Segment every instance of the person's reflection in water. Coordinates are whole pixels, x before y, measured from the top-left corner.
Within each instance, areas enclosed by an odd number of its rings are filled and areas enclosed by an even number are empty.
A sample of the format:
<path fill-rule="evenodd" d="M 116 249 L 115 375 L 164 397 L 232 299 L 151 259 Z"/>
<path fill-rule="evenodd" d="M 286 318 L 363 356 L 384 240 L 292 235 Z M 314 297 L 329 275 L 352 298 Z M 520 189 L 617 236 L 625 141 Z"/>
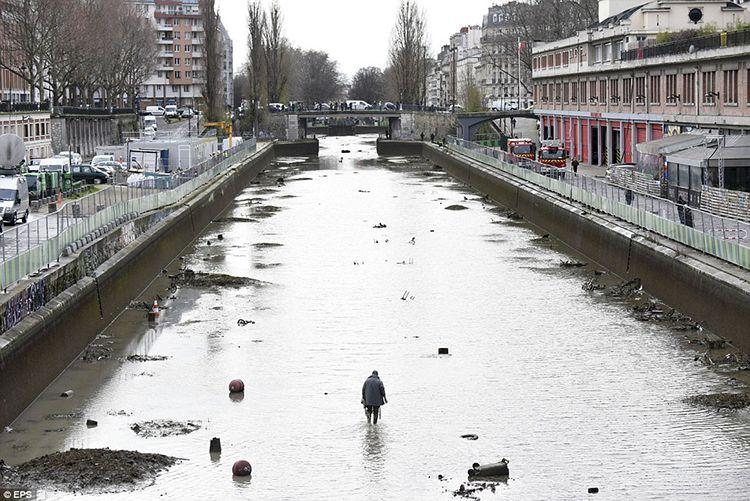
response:
<path fill-rule="evenodd" d="M 386 441 L 387 437 L 386 427 L 382 425 L 377 427 L 369 426 L 365 426 L 363 438 L 363 455 L 365 471 L 369 474 L 371 479 L 378 480 L 385 478 L 385 471 L 384 466 L 386 457 L 388 450 Z"/>

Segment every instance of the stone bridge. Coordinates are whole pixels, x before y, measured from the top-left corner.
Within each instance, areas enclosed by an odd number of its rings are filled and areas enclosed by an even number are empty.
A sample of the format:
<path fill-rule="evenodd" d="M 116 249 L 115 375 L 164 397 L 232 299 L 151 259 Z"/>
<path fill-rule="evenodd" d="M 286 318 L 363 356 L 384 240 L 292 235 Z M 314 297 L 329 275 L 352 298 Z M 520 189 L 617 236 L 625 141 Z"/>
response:
<path fill-rule="evenodd" d="M 316 111 L 307 111 L 276 113 L 271 116 L 271 124 L 276 136 L 292 141 L 303 139 L 314 133 L 315 129 L 313 125 L 319 119 L 332 118 L 338 120 L 371 118 L 377 121 L 384 132 L 389 131 L 391 139 L 418 139 L 423 132 L 427 139 L 433 133 L 437 139 L 442 139 L 448 135 L 453 135 L 471 141 L 475 133 L 483 123 L 487 123 L 502 135 L 496 120 L 511 118 L 536 118 L 532 110 L 520 110 L 453 113 L 442 111 L 376 110 L 344 110 L 340 111 L 324 110 Z"/>

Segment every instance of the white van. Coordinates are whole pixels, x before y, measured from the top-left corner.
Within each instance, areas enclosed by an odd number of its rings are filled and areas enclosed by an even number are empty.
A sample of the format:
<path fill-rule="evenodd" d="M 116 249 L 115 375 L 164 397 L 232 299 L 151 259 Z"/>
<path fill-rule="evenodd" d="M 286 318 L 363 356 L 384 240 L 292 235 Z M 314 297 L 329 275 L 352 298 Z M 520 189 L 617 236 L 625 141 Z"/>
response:
<path fill-rule="evenodd" d="M 150 127 L 152 127 L 155 131 L 157 128 L 157 121 L 155 116 L 149 115 L 147 115 L 143 117 L 143 125 L 144 129 Z"/>
<path fill-rule="evenodd" d="M 372 109 L 372 106 L 366 102 L 361 100 L 347 100 L 346 102 L 347 106 L 353 110 L 367 110 Z"/>
<path fill-rule="evenodd" d="M 39 163 L 39 172 L 70 172 L 70 163 L 68 158 L 64 157 L 51 157 L 53 158 L 41 159 Z"/>
<path fill-rule="evenodd" d="M 72 165 L 80 165 L 82 162 L 82 156 L 78 153 L 70 151 L 62 151 L 55 155 L 55 157 L 69 159 Z"/>
<path fill-rule="evenodd" d="M 2 221 L 15 225 L 20 218 L 25 224 L 27 222 L 29 213 L 29 195 L 27 182 L 25 176 L 0 176 L 0 209 L 2 212 Z"/>
<path fill-rule="evenodd" d="M 179 118 L 179 116 L 178 109 L 176 105 L 166 105 L 164 111 L 165 109 L 164 114 L 165 117 L 174 118 Z"/>
<path fill-rule="evenodd" d="M 94 156 L 91 161 L 91 166 L 96 166 L 101 163 L 108 162 L 112 162 L 116 161 L 114 155 L 110 154 L 100 154 Z"/>
<path fill-rule="evenodd" d="M 154 116 L 164 116 L 165 112 L 164 108 L 160 106 L 147 106 L 146 111 L 146 113 L 151 115 Z"/>

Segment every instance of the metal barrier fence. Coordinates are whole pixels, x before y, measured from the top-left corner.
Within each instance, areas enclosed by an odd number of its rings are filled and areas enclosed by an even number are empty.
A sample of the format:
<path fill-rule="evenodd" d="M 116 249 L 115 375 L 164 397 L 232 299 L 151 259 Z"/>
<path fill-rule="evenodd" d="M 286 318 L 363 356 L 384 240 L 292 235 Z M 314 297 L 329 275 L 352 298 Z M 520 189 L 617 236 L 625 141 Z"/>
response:
<path fill-rule="evenodd" d="M 579 174 L 573 175 L 570 170 L 557 171 L 537 162 L 519 158 L 497 149 L 489 148 L 450 136 L 446 141 L 449 149 L 465 155 L 488 166 L 487 171 L 500 170 L 593 208 L 744 268 L 750 270 L 750 223 L 719 216 L 644 193 L 616 186 L 599 179 Z"/>
<path fill-rule="evenodd" d="M 243 161 L 256 151 L 256 140 L 250 139 L 191 168 L 176 172 L 160 182 L 149 179 L 125 186 L 115 186 L 67 203 L 58 210 L 38 219 L 6 229 L 0 236 L 0 288 L 4 289 L 25 277 L 46 267 L 61 256 L 66 247 L 78 241 L 85 242 L 87 236 L 109 224 L 129 214 L 138 214 L 175 203 L 207 183 L 234 164 Z"/>

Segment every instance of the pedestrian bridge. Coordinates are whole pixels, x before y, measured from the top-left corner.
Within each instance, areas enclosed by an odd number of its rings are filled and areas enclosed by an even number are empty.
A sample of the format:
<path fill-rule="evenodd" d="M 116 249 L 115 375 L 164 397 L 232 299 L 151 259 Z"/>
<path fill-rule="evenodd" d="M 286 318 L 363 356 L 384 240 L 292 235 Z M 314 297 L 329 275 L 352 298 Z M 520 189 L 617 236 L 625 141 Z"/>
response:
<path fill-rule="evenodd" d="M 466 141 L 472 141 L 476 132 L 483 124 L 487 123 L 502 136 L 503 132 L 498 127 L 495 120 L 525 118 L 536 119 L 536 116 L 532 110 L 506 110 L 502 111 L 464 112 L 455 114 L 457 121 L 457 129 L 456 136 Z"/>

